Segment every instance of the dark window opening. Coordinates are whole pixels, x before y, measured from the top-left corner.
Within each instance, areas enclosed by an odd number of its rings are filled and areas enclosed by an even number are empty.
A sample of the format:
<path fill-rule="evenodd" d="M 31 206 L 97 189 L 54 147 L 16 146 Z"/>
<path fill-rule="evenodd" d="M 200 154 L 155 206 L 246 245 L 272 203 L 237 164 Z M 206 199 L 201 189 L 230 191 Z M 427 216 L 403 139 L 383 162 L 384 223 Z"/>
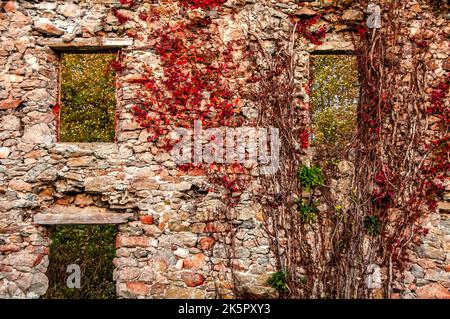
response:
<path fill-rule="evenodd" d="M 115 226 L 107 225 L 72 225 L 70 226 L 57 226 L 50 228 L 50 237 L 52 241 L 50 249 L 49 267 L 46 273 L 49 279 L 49 287 L 46 294 L 42 297 L 46 299 L 116 299 L 116 290 L 113 275 L 114 268 L 113 261 L 116 253 L 115 246 L 115 240 L 117 229 Z M 76 273 L 71 265 L 78 265 L 74 267 L 79 267 L 79 277 L 80 289 L 67 284 L 68 277 L 71 283 L 76 282 L 73 279 Z"/>
<path fill-rule="evenodd" d="M 326 149 L 328 153 L 338 153 L 346 147 L 351 141 L 355 134 L 357 126 L 357 108 L 359 97 L 359 89 L 357 65 L 356 57 L 349 55 L 314 55 L 311 60 L 312 82 L 311 93 L 312 127 L 313 132 L 312 137 L 312 144 L 319 149 Z"/>
<path fill-rule="evenodd" d="M 111 68 L 111 63 L 117 56 L 112 53 L 97 53 L 93 54 L 61 54 L 61 61 L 60 88 L 60 102 L 61 108 L 60 115 L 59 142 L 113 142 L 115 137 L 115 119 L 116 105 L 115 82 L 115 73 Z"/>

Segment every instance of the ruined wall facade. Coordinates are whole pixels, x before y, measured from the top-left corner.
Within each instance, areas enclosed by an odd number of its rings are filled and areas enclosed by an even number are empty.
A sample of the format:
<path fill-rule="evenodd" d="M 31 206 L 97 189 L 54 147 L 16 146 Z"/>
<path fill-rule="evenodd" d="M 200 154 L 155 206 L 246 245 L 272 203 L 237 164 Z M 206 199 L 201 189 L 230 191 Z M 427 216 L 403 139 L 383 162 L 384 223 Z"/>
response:
<path fill-rule="evenodd" d="M 35 216 L 56 213 L 81 214 L 91 210 L 127 215 L 128 221 L 119 225 L 114 277 L 119 298 L 198 298 L 233 297 L 233 276 L 251 293 L 261 296 L 276 296 L 276 292 L 265 283 L 277 266 L 265 228 L 261 205 L 251 197 L 257 186 L 256 180 L 241 194 L 239 204 L 233 208 L 231 216 L 224 216 L 223 194 L 206 190 L 204 171 L 196 170 L 186 174 L 179 171 L 169 153 L 156 144 L 147 142 L 149 133 L 135 121 L 131 111 L 137 87 L 127 82 L 147 66 L 158 69 L 158 57 L 145 38 L 145 25 L 137 12 L 116 0 L 84 1 L 4 1 L 0 2 L 0 190 L 0 298 L 37 298 L 46 292 L 48 280 L 45 274 L 49 261 L 49 241 L 47 229 L 36 222 Z M 128 69 L 118 75 L 117 106 L 119 112 L 116 143 L 57 143 L 57 127 L 53 107 L 58 101 L 59 49 L 76 51 L 83 48 L 119 45 Z M 432 214 L 425 225 L 431 230 L 417 249 L 410 268 L 396 278 L 399 297 L 418 297 L 448 296 L 450 287 L 449 268 L 450 254 L 448 248 L 450 231 L 448 203 L 442 201 L 440 214 Z M 319 1 L 247 1 L 229 0 L 223 6 L 223 10 L 185 10 L 188 16 L 208 15 L 226 42 L 244 37 L 243 26 L 250 21 L 269 48 L 272 38 L 285 28 L 289 15 L 312 16 L 321 11 L 323 3 Z M 341 12 L 341 16 L 324 15 L 321 24 L 330 28 L 322 46 L 305 42 L 299 50 L 298 82 L 304 101 L 309 100 L 304 85 L 308 83 L 309 54 L 314 51 L 352 51 L 352 34 L 345 23 L 358 23 L 364 20 L 363 9 L 356 3 L 354 7 Z M 144 8 L 157 7 L 167 19 L 177 19 L 179 3 L 175 1 L 144 1 Z M 344 179 L 333 181 L 338 196 L 350 187 L 351 164 L 343 163 L 339 167 Z M 437 43 L 429 62 L 441 65 L 441 74 L 449 65 L 443 43 Z M 411 1 L 411 21 L 419 23 L 429 17 L 415 1 Z M 245 104 L 243 111 L 246 122 L 251 124 L 255 117 L 255 109 Z M 228 229 L 231 218 L 234 234 L 232 238 L 223 235 Z M 440 19 L 433 28 L 448 27 L 448 21 Z M 127 18 L 126 23 L 120 23 L 114 8 Z M 305 109 L 301 115 L 307 126 L 309 113 Z M 372 278 L 376 288 L 382 278 Z M 305 154 L 305 161 L 312 160 L 312 154 Z M 447 182 L 445 200 L 450 189 Z"/>

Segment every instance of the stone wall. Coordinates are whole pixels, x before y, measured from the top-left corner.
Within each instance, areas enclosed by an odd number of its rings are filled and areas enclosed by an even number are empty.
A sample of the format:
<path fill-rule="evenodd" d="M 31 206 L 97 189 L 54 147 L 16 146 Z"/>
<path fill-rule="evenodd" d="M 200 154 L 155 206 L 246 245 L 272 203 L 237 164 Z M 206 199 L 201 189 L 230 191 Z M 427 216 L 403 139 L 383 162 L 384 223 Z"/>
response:
<path fill-rule="evenodd" d="M 223 194 L 206 191 L 204 172 L 180 173 L 170 155 L 157 145 L 147 142 L 148 132 L 139 127 L 130 111 L 136 87 L 126 82 L 147 65 L 158 68 L 158 57 L 145 40 L 145 28 L 136 11 L 125 9 L 118 0 L 93 0 L 89 1 L 0 1 L 0 178 L 0 298 L 37 298 L 45 293 L 48 283 L 45 273 L 49 260 L 49 240 L 46 228 L 34 222 L 34 215 L 61 212 L 76 214 L 95 209 L 105 212 L 132 215 L 129 221 L 118 226 L 116 269 L 114 274 L 118 296 L 128 298 L 198 298 L 233 297 L 233 276 L 251 293 L 261 296 L 275 296 L 275 291 L 266 285 L 266 280 L 275 267 L 275 261 L 265 229 L 260 205 L 251 198 L 257 180 L 241 195 L 239 204 L 232 212 L 233 238 L 227 237 L 230 216 L 224 216 Z M 57 143 L 57 125 L 52 110 L 58 99 L 58 48 L 72 51 L 118 44 L 129 68 L 118 76 L 117 102 L 120 113 L 116 143 Z M 417 250 L 418 258 L 404 275 L 400 274 L 398 288 L 404 297 L 432 297 L 435 290 L 447 297 L 450 286 L 448 241 L 449 237 L 448 203 L 443 203 L 442 215 L 434 214 L 425 225 L 431 230 Z M 312 16 L 322 9 L 319 1 L 244 1 L 230 0 L 225 3 L 223 11 L 200 13 L 209 15 L 227 42 L 243 36 L 239 22 L 259 21 L 255 28 L 263 37 L 263 43 L 270 47 L 271 39 L 284 29 L 289 14 Z M 326 25 L 329 31 L 323 45 L 316 46 L 306 42 L 299 48 L 298 83 L 301 89 L 308 81 L 308 59 L 311 51 L 352 50 L 351 33 L 345 22 L 361 22 L 365 14 L 356 3 L 354 8 L 348 9 L 339 17 L 333 14 L 325 15 L 321 25 Z M 146 7 L 159 6 L 169 19 L 176 19 L 177 1 L 148 1 Z M 448 64 L 448 55 L 439 45 L 430 60 Z M 111 8 L 117 8 L 131 20 L 123 24 L 119 23 Z M 337 188 L 348 182 L 348 167 L 344 164 L 339 167 L 345 176 L 344 181 L 334 181 Z M 422 12 L 412 6 L 413 19 L 422 20 Z M 249 107 L 244 113 L 249 124 L 254 113 Z M 302 115 L 307 125 L 309 115 L 306 111 Z M 308 95 L 303 91 L 303 98 L 307 103 Z M 97 39 L 114 39 L 109 42 Z"/>

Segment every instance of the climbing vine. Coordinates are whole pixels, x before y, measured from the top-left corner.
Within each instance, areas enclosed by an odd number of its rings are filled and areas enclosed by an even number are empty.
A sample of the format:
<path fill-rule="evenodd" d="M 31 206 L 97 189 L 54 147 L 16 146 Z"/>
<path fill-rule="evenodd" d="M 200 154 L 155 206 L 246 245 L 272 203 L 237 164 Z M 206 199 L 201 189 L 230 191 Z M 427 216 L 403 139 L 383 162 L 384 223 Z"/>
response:
<path fill-rule="evenodd" d="M 352 204 L 346 212 L 330 198 L 329 179 L 317 166 L 301 166 L 310 147 L 310 129 L 307 122 L 308 110 L 309 83 L 299 85 L 296 76 L 298 43 L 321 45 L 327 35 L 328 26 L 317 27 L 321 14 L 306 18 L 297 16 L 290 17 L 284 36 L 276 39 L 269 51 L 250 24 L 245 32 L 248 39 L 227 41 L 220 36 L 215 23 L 205 13 L 187 19 L 185 9 L 204 10 L 213 8 L 219 11 L 225 0 L 186 0 L 179 3 L 179 20 L 164 21 L 157 9 L 139 9 L 139 18 L 147 25 L 150 36 L 145 39 L 154 47 L 161 69 L 144 66 L 141 75 L 127 80 L 137 91 L 132 111 L 137 122 L 149 132 L 148 141 L 169 151 L 177 140 L 168 135 L 176 127 L 192 128 L 195 120 L 200 120 L 204 128 L 249 125 L 242 113 L 242 98 L 255 104 L 258 110 L 257 126 L 278 128 L 280 132 L 280 168 L 276 174 L 260 177 L 261 192 L 255 195 L 263 206 L 266 224 L 279 270 L 268 283 L 288 297 L 370 297 L 363 280 L 370 263 L 389 267 L 386 295 L 390 296 L 393 268 L 402 268 L 407 261 L 405 252 L 408 245 L 426 232 L 418 223 L 427 213 L 435 210 L 445 172 L 449 169 L 448 106 L 443 102 L 449 91 L 449 77 L 442 78 L 427 95 L 424 87 L 428 70 L 423 61 L 432 41 L 417 34 L 409 38 L 412 67 L 405 71 L 400 69 L 403 43 L 398 31 L 405 28 L 401 14 L 405 4 L 400 1 L 384 2 L 384 24 L 382 29 L 369 29 L 363 24 L 349 23 L 348 27 L 353 31 L 360 78 L 360 99 L 358 109 L 358 131 L 351 147 L 356 150 L 355 173 L 350 196 Z M 251 183 L 250 170 L 236 163 L 230 165 L 183 164 L 177 168 L 185 174 L 207 174 L 211 188 L 207 191 L 224 190 L 227 209 L 231 211 L 238 205 L 240 193 Z M 318 203 L 312 195 L 305 201 L 303 191 L 320 193 L 329 210 L 318 215 Z M 430 116 L 435 116 L 437 129 L 432 134 L 423 120 Z M 244 71 L 249 73 L 239 92 L 239 85 L 232 85 L 230 79 L 238 79 Z M 118 9 L 112 11 L 120 23 L 127 23 L 130 19 Z M 126 71 L 126 61 L 122 61 L 114 67 Z M 131 7 L 136 3 L 125 0 L 121 4 Z M 406 73 L 408 81 L 393 75 Z M 249 63 L 249 69 L 242 70 L 243 60 Z M 230 216 L 221 220 L 230 225 Z M 159 22 L 155 28 L 150 26 L 155 20 Z M 227 236 L 233 235 L 230 227 Z M 135 32 L 126 33 L 138 37 Z"/>
<path fill-rule="evenodd" d="M 261 110 L 261 124 L 273 123 L 280 129 L 282 138 L 281 168 L 277 175 L 262 180 L 268 199 L 264 206 L 269 223 L 268 231 L 271 235 L 279 263 L 279 269 L 288 268 L 288 283 L 290 296 L 313 297 L 319 296 L 352 298 L 371 296 L 363 281 L 369 264 L 377 264 L 388 269 L 388 279 L 385 286 L 386 296 L 390 297 L 393 269 L 402 270 L 407 263 L 407 247 L 427 231 L 419 226 L 421 220 L 436 209 L 436 202 L 443 189 L 442 183 L 449 168 L 448 129 L 448 107 L 442 100 L 448 93 L 448 76 L 437 83 L 428 96 L 425 92 L 425 80 L 430 71 L 423 62 L 433 39 L 424 37 L 420 32 L 410 38 L 412 67 L 403 71 L 397 57 L 401 57 L 404 38 L 400 38 L 399 30 L 406 29 L 405 20 L 401 14 L 408 11 L 401 1 L 383 2 L 386 23 L 381 30 L 368 29 L 365 25 L 349 23 L 349 28 L 354 30 L 354 40 L 358 62 L 361 90 L 358 112 L 358 132 L 351 146 L 356 152 L 356 171 L 351 195 L 352 207 L 344 212 L 329 194 L 328 181 L 322 189 L 322 197 L 330 209 L 319 217 L 317 225 L 310 225 L 316 216 L 311 214 L 313 206 L 299 198 L 306 186 L 302 174 L 296 179 L 296 170 L 301 161 L 301 149 L 308 147 L 305 137 L 308 131 L 304 126 L 298 130 L 297 114 L 291 112 L 297 108 L 298 89 L 294 84 L 296 35 L 317 45 L 321 44 L 325 28 L 312 33 L 309 28 L 319 20 L 315 17 L 304 20 L 292 19 L 291 37 L 279 43 L 271 56 L 262 55 L 269 65 L 259 77 L 264 79 L 255 98 Z M 435 115 L 439 129 L 432 132 L 424 120 L 431 114 Z M 406 84 L 402 82 L 405 72 L 410 80 Z M 310 279 L 300 283 L 298 277 Z M 309 95 L 308 86 L 304 86 L 305 93 Z M 300 214 L 293 213 L 293 206 Z"/>
<path fill-rule="evenodd" d="M 359 107 L 359 124 L 358 143 L 361 149 L 358 153 L 356 175 L 359 205 L 355 208 L 360 211 L 369 234 L 380 234 L 372 244 L 374 250 L 369 259 L 389 268 L 389 279 L 386 286 L 386 295 L 390 297 L 393 268 L 402 269 L 408 262 L 406 251 L 408 244 L 417 240 L 427 231 L 419 226 L 419 221 L 435 210 L 442 186 L 441 182 L 448 168 L 448 106 L 445 106 L 442 99 L 448 93 L 448 76 L 433 89 L 430 97 L 425 92 L 427 77 L 430 71 L 424 63 L 429 47 L 430 42 L 438 37 L 425 39 L 421 30 L 412 36 L 408 45 L 410 50 L 412 67 L 407 70 L 401 69 L 397 56 L 403 55 L 405 46 L 398 30 L 405 29 L 406 19 L 402 18 L 401 12 L 406 12 L 405 4 L 400 1 L 395 1 L 383 4 L 386 9 L 385 24 L 381 30 L 366 33 L 359 43 L 358 48 L 359 69 L 361 82 L 361 99 Z M 433 130 L 424 123 L 431 113 L 437 117 L 439 130 Z M 406 83 L 393 74 L 402 74 L 410 79 Z"/>

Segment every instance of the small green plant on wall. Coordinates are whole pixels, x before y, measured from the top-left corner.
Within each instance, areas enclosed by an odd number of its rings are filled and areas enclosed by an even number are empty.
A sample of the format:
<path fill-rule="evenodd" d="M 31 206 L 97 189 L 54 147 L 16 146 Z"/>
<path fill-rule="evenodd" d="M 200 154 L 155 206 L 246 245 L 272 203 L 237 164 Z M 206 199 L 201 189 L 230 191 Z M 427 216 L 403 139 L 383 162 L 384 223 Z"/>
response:
<path fill-rule="evenodd" d="M 321 168 L 317 166 L 307 167 L 309 166 L 301 166 L 298 171 L 298 179 L 301 185 L 308 191 L 310 191 L 315 188 L 324 184 L 324 177 Z"/>
<path fill-rule="evenodd" d="M 289 290 L 288 283 L 287 285 L 288 274 L 287 270 L 281 270 L 272 274 L 272 276 L 267 280 L 267 284 L 278 291 L 280 293 L 287 293 Z"/>
<path fill-rule="evenodd" d="M 381 230 L 381 223 L 378 217 L 374 215 L 369 215 L 371 216 L 366 216 L 364 219 L 364 227 L 367 233 L 371 236 L 375 236 L 380 234 Z"/>
<path fill-rule="evenodd" d="M 299 213 L 301 222 L 307 224 L 311 224 L 316 222 L 317 220 L 317 215 L 318 211 L 317 206 L 313 203 L 309 203 L 304 200 L 298 199 L 295 202 L 297 206 L 297 209 Z"/>
<path fill-rule="evenodd" d="M 304 285 L 308 283 L 308 277 L 303 275 L 301 275 L 298 279 L 298 283 L 302 285 Z"/>

